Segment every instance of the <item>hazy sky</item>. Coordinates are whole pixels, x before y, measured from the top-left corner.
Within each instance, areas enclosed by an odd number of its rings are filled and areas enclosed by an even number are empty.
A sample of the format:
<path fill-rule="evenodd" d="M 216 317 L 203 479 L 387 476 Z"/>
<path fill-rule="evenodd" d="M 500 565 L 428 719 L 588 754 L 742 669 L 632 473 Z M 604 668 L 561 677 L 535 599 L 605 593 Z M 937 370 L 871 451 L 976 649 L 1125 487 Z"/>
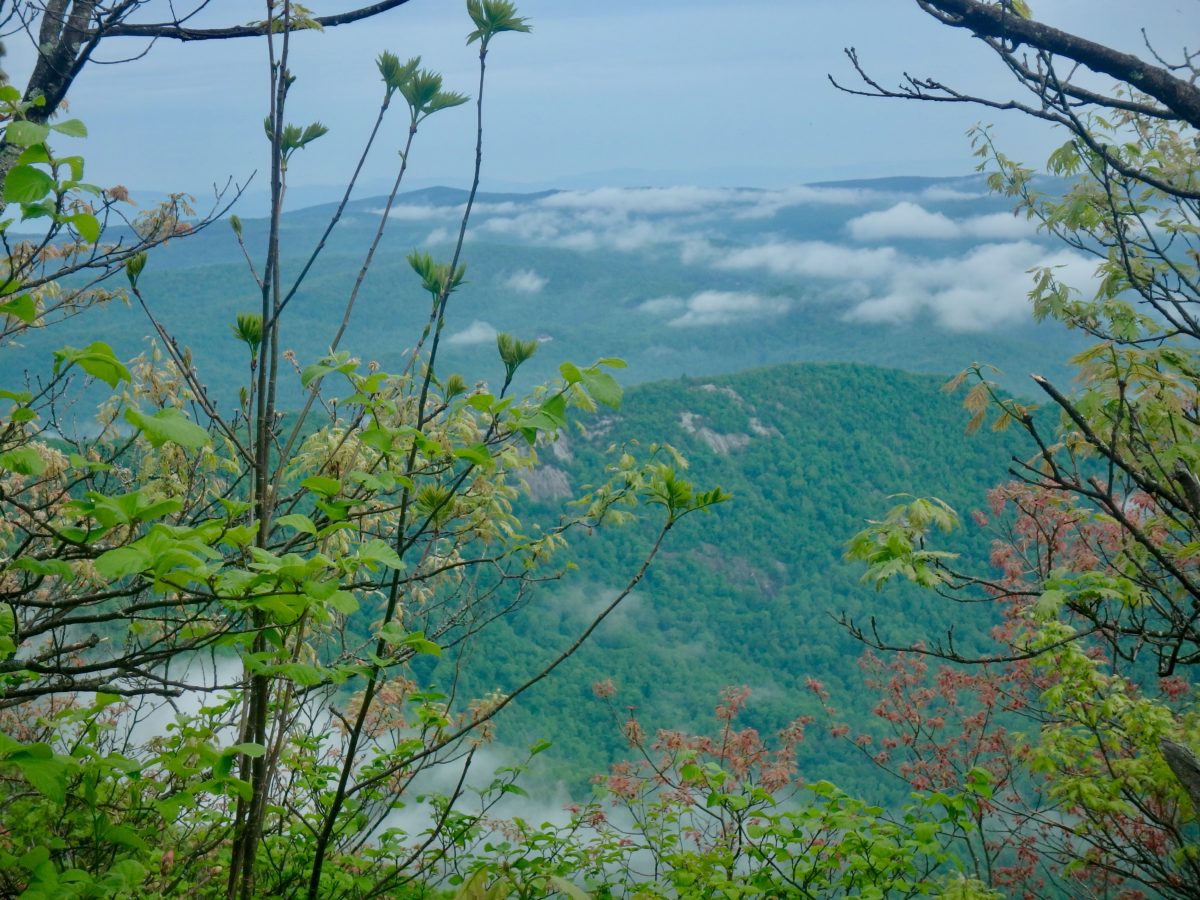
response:
<path fill-rule="evenodd" d="M 1010 92 L 1011 82 L 990 52 L 965 34 L 937 25 L 908 0 L 521 0 L 519 7 L 535 27 L 532 35 L 501 35 L 492 46 L 486 108 L 485 185 L 494 188 L 687 183 L 763 186 L 891 174 L 962 175 L 973 167 L 965 132 L 976 121 L 994 121 L 1004 149 L 1025 160 L 1041 159 L 1056 140 L 1046 127 L 1017 116 L 972 108 L 855 98 L 836 91 L 825 74 L 854 81 L 841 48 L 853 45 L 878 79 L 894 84 L 905 70 L 996 94 Z M 72 113 L 87 120 L 93 136 L 84 147 L 91 180 L 159 190 L 193 189 L 263 168 L 266 60 L 261 40 L 184 45 L 161 42 L 127 65 L 90 66 L 71 93 Z M 415 0 L 374 20 L 296 39 L 291 119 L 301 124 L 319 118 L 332 132 L 296 159 L 291 176 L 294 186 L 335 184 L 347 173 L 382 92 L 373 59 L 386 48 L 405 58 L 417 54 L 446 76 L 447 87 L 473 93 L 476 58 L 463 40 L 471 25 L 459 0 Z M 1143 25 L 1163 52 L 1200 44 L 1200 3 L 1193 0 L 1034 0 L 1034 11 L 1046 21 L 1137 52 Z M 472 155 L 470 109 L 464 107 L 433 118 L 413 154 L 414 183 L 464 183 Z M 367 171 L 376 184 L 390 172 L 404 124 L 398 114 Z M 255 2 L 216 0 L 211 17 L 236 24 L 264 16 Z M 9 37 L 9 65 L 18 81 L 31 55 L 27 40 Z M 145 50 L 145 42 L 112 42 L 100 55 L 109 60 Z M 310 0 L 317 14 L 348 8 L 348 0 Z"/>

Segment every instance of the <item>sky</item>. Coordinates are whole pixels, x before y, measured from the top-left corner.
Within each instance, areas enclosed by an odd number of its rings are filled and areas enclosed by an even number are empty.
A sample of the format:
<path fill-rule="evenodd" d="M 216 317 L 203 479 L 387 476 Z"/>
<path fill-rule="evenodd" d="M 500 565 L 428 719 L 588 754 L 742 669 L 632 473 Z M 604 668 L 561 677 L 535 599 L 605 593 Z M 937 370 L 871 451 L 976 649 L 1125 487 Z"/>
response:
<path fill-rule="evenodd" d="M 872 74 L 892 85 L 907 71 L 994 96 L 1012 94 L 1012 82 L 999 62 L 968 34 L 937 24 L 908 0 L 521 0 L 518 11 L 530 19 L 532 35 L 504 34 L 493 43 L 485 99 L 485 190 L 680 184 L 773 187 L 817 181 L 897 175 L 962 175 L 974 167 L 966 131 L 977 122 L 995 123 L 998 143 L 1014 158 L 1039 162 L 1062 137 L 1018 115 L 955 105 L 900 102 L 848 96 L 830 85 L 827 75 L 855 81 L 842 49 L 853 45 Z M 83 147 L 90 181 L 155 191 L 197 191 L 264 170 L 267 66 L 262 40 L 189 43 L 113 41 L 98 56 L 106 62 L 145 53 L 126 64 L 89 66 L 70 94 L 71 114 L 86 120 L 92 135 Z M 303 124 L 318 119 L 332 130 L 295 160 L 289 177 L 296 194 L 318 199 L 348 174 L 383 93 L 373 59 L 385 48 L 404 58 L 420 54 L 426 65 L 444 74 L 447 88 L 474 94 L 477 59 L 463 39 L 471 26 L 458 0 L 414 0 L 367 22 L 299 36 L 294 44 L 291 120 Z M 1123 49 L 1141 53 L 1141 26 L 1164 54 L 1200 43 L 1200 4 L 1193 0 L 1036 0 L 1033 11 L 1043 20 Z M 424 128 L 412 157 L 412 186 L 466 183 L 473 153 L 473 110 L 464 107 L 439 114 Z M 364 185 L 377 191 L 391 178 L 405 124 L 398 109 L 367 167 Z M 211 22 L 242 23 L 261 16 L 253 2 L 215 0 L 205 14 Z M 27 38 L 11 35 L 7 65 L 18 83 L 33 54 Z M 314 0 L 307 5 L 317 14 L 343 10 L 352 3 Z M 167 0 L 149 0 L 141 18 L 155 19 Z"/>

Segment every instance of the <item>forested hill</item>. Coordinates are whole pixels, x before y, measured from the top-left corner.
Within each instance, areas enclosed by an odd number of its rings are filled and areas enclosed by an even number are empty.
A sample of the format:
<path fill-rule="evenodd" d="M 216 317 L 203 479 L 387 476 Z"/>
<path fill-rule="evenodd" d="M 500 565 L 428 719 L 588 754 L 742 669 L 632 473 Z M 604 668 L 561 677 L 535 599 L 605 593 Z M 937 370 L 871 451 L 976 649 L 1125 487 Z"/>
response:
<path fill-rule="evenodd" d="M 934 595 L 900 590 L 878 592 L 860 583 L 861 569 L 843 559 L 845 541 L 869 519 L 883 515 L 897 492 L 940 496 L 964 512 L 984 506 L 986 490 L 1005 480 L 1009 458 L 1031 453 L 1015 433 L 966 435 L 961 398 L 944 392 L 939 378 L 863 366 L 804 364 L 771 367 L 729 376 L 679 379 L 638 386 L 629 392 L 620 413 L 595 417 L 586 435 L 574 435 L 541 452 L 542 464 L 529 483 L 547 512 L 559 492 L 595 478 L 609 445 L 632 440 L 671 442 L 692 462 L 687 476 L 698 486 L 720 485 L 734 495 L 730 503 L 680 523 L 647 580 L 558 676 L 541 683 L 501 725 L 501 740 L 515 745 L 538 736 L 554 740 L 554 773 L 574 777 L 602 767 L 606 754 L 620 751 L 613 724 L 591 695 L 590 684 L 611 676 L 620 688 L 619 706 L 634 705 L 648 727 L 712 727 L 711 709 L 723 685 L 752 686 L 751 722 L 768 731 L 815 707 L 804 679 L 816 676 L 831 690 L 833 704 L 851 721 L 867 721 L 873 701 L 864 695 L 855 661 L 864 649 L 834 620 L 843 613 L 865 623 L 874 616 L 882 633 L 901 643 L 932 636 L 952 624 L 963 647 L 988 627 L 987 609 L 941 603 Z M 571 549 L 580 570 L 528 607 L 487 642 L 491 666 L 472 689 L 509 688 L 578 633 L 632 569 L 650 537 L 648 530 L 632 526 L 613 535 L 586 539 Z M 836 779 L 842 786 L 865 786 L 878 777 L 841 743 L 830 743 L 816 726 L 804 776 Z M 975 558 L 985 558 L 989 535 L 970 524 L 958 544 Z"/>

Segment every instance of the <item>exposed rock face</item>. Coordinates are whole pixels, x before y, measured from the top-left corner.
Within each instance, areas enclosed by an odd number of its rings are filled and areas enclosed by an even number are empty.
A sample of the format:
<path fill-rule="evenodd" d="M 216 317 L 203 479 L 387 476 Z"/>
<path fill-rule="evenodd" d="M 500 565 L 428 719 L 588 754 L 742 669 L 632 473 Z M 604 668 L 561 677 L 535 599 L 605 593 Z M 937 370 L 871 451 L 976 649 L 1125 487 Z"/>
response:
<path fill-rule="evenodd" d="M 754 438 L 743 432 L 723 433 L 717 432 L 701 424 L 702 417 L 696 413 L 685 412 L 680 415 L 680 423 L 684 430 L 699 437 L 716 453 L 726 455 L 747 445 Z M 706 383 L 691 388 L 705 393 L 722 395 L 732 401 L 735 406 L 743 409 L 748 413 L 756 412 L 754 406 L 747 403 L 743 397 L 730 386 Z M 750 414 L 746 426 L 754 437 L 763 438 L 783 437 L 781 432 L 775 427 L 765 423 L 755 416 Z"/>
<path fill-rule="evenodd" d="M 529 496 L 535 501 L 555 500 L 571 496 L 571 490 L 570 479 L 565 471 L 553 465 L 540 465 L 524 473 L 523 479 Z"/>
<path fill-rule="evenodd" d="M 562 431 L 556 439 L 549 443 L 549 448 L 552 455 L 560 462 L 569 462 L 575 458 L 572 450 L 571 445 L 566 433 Z"/>
<path fill-rule="evenodd" d="M 685 411 L 680 413 L 680 425 L 686 431 L 697 436 L 702 440 L 716 453 L 720 455 L 727 455 L 732 451 L 747 446 L 751 441 L 751 436 L 741 433 L 721 434 L 700 424 L 702 417 L 694 413 Z"/>
<path fill-rule="evenodd" d="M 706 384 L 700 385 L 698 389 L 706 392 L 723 394 L 736 402 L 739 406 L 744 404 L 743 398 L 732 388 L 728 386 L 718 386 L 707 382 Z"/>
<path fill-rule="evenodd" d="M 787 582 L 787 566 L 778 561 L 774 561 L 774 572 L 766 571 L 754 566 L 745 558 L 732 552 L 728 548 L 705 542 L 687 555 L 693 565 L 702 567 L 744 584 L 752 583 L 764 598 L 777 596 Z"/>
<path fill-rule="evenodd" d="M 588 436 L 591 438 L 597 438 L 604 437 L 612 431 L 614 425 L 622 420 L 620 416 L 609 416 L 599 417 L 588 425 Z"/>
<path fill-rule="evenodd" d="M 763 424 L 758 418 L 751 416 L 748 423 L 752 432 L 761 437 L 781 437 L 782 435 L 778 429 L 772 426 Z"/>

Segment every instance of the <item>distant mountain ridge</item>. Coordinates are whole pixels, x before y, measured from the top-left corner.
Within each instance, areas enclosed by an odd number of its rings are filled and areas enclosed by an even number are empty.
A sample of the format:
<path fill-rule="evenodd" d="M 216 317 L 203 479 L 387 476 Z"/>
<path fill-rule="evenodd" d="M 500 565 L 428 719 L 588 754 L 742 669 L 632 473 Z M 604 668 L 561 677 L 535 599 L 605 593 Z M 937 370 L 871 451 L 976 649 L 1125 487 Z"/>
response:
<path fill-rule="evenodd" d="M 1064 378 L 1061 361 L 1083 345 L 1056 325 L 1034 325 L 1027 310 L 1028 268 L 1071 262 L 1027 223 L 1008 214 L 1009 201 L 985 194 L 981 175 L 964 178 L 845 181 L 780 190 L 689 187 L 479 194 L 463 257 L 468 277 L 448 309 L 443 363 L 472 382 L 500 375 L 493 336 L 499 331 L 550 339 L 522 373 L 523 385 L 554 377 L 562 360 L 586 363 L 609 354 L 627 358 L 630 382 L 740 370 L 766 364 L 805 361 L 859 362 L 949 375 L 976 361 L 997 364 L 1008 387 L 1026 392 L 1025 372 Z M 158 319 L 192 352 L 212 395 L 227 409 L 247 372 L 244 348 L 229 336 L 236 314 L 257 309 L 262 300 L 230 227 L 219 222 L 153 253 L 139 282 Z M 343 344 L 386 369 L 403 367 L 404 352 L 427 319 L 426 300 L 405 258 L 413 249 L 448 258 L 466 192 L 442 185 L 400 195 Z M 382 198 L 353 199 L 291 306 L 281 334 L 302 365 L 322 357 L 380 220 Z M 127 359 L 145 350 L 151 329 L 140 310 L 114 305 L 105 312 L 45 333 L 34 332 L 0 358 L 0 384 L 11 384 L 46 365 L 52 351 L 65 344 L 105 340 Z M 286 213 L 281 223 L 285 276 L 297 273 L 319 239 L 334 207 L 327 205 Z M 265 220 L 243 219 L 242 232 L 250 255 L 259 259 L 267 234 Z M 296 380 L 285 376 L 284 397 L 299 397 Z"/>

